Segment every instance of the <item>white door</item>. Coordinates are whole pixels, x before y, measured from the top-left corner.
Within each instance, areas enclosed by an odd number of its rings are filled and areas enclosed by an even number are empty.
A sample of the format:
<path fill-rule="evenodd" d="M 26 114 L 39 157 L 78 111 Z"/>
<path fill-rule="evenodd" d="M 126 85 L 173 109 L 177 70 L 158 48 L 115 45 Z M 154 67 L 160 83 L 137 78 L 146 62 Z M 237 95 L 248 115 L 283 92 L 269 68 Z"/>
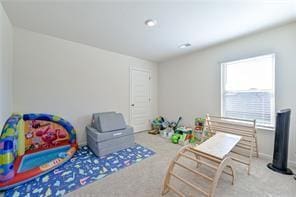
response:
<path fill-rule="evenodd" d="M 138 70 L 133 68 L 131 70 L 131 93 L 130 114 L 131 124 L 134 128 L 135 132 L 143 131 L 145 130 L 149 130 L 150 128 L 151 105 L 150 90 L 150 79 L 151 81 L 150 72 L 148 71 L 142 70 Z"/>

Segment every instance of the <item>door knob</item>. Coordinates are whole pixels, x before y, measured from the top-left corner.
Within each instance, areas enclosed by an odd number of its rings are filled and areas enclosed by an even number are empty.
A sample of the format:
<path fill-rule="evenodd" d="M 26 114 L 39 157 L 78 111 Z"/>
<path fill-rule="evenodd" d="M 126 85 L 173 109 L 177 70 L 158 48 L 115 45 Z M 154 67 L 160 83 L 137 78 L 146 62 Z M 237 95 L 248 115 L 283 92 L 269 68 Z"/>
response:
<path fill-rule="evenodd" d="M 135 105 L 136 104 L 132 104 L 130 105 L 134 107 Z"/>

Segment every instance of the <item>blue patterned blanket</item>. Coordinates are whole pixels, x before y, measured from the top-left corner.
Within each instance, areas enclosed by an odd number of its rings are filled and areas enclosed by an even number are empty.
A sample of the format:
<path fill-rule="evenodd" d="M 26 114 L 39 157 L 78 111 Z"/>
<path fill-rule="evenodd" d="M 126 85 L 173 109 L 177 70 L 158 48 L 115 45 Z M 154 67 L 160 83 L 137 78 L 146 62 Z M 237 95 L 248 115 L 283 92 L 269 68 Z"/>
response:
<path fill-rule="evenodd" d="M 16 187 L 5 192 L 5 196 L 22 197 L 31 197 L 62 196 L 69 192 L 77 189 L 102 178 L 125 167 L 138 162 L 155 154 L 155 152 L 140 145 L 136 144 L 135 146 L 101 157 L 96 157 L 87 146 L 80 147 L 73 157 L 69 162 L 52 171 L 33 180 Z"/>

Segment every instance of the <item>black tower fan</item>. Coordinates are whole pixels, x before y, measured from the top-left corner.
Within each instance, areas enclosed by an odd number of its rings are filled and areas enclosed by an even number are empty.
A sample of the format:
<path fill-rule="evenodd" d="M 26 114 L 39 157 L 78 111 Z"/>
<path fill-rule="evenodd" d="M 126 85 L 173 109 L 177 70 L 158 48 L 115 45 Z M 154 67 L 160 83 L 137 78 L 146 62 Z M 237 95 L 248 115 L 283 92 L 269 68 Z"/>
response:
<path fill-rule="evenodd" d="M 287 167 L 288 151 L 289 137 L 290 117 L 291 111 L 290 109 L 284 109 L 286 110 L 281 110 L 277 113 L 276 122 L 275 138 L 274 145 L 273 161 L 267 165 L 271 170 L 284 174 L 292 175 L 294 173 L 288 168 Z"/>

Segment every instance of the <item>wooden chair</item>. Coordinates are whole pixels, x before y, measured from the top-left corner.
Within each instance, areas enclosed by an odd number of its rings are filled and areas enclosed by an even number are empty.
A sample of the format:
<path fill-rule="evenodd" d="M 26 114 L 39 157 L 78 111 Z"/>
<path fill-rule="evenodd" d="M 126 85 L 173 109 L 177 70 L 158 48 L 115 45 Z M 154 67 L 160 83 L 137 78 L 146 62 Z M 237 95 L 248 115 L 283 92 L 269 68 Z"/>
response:
<path fill-rule="evenodd" d="M 248 174 L 250 174 L 251 161 L 253 156 L 259 157 L 258 148 L 258 142 L 256 132 L 256 120 L 248 120 L 232 118 L 214 116 L 206 115 L 206 127 L 210 133 L 222 132 L 234 134 L 242 136 L 242 138 L 240 141 L 231 152 L 232 152 L 231 158 L 235 161 L 248 166 Z"/>
<path fill-rule="evenodd" d="M 219 133 L 215 135 L 200 145 L 196 146 L 188 145 L 181 148 L 175 157 L 170 163 L 168 167 L 166 175 L 163 182 L 162 195 L 165 195 L 168 191 L 172 191 L 179 196 L 184 197 L 186 196 L 176 187 L 171 183 L 171 179 L 173 178 L 192 188 L 205 196 L 211 197 L 214 196 L 217 185 L 220 177 L 222 173 L 232 176 L 232 184 L 234 184 L 234 180 L 235 174 L 232 165 L 232 158 L 228 155 L 232 148 L 238 143 L 241 138 L 240 136 Z M 177 174 L 175 168 L 176 166 L 180 167 L 194 175 L 196 175 L 201 178 L 208 182 L 209 188 L 204 189 L 202 185 L 195 183 Z M 214 172 L 214 177 L 212 177 L 199 170 L 201 165 L 206 167 L 210 171 Z M 191 161 L 196 162 L 198 168 L 191 167 L 186 163 L 184 163 L 184 159 Z M 226 144 L 220 148 L 220 149 L 216 147 L 222 144 Z"/>

